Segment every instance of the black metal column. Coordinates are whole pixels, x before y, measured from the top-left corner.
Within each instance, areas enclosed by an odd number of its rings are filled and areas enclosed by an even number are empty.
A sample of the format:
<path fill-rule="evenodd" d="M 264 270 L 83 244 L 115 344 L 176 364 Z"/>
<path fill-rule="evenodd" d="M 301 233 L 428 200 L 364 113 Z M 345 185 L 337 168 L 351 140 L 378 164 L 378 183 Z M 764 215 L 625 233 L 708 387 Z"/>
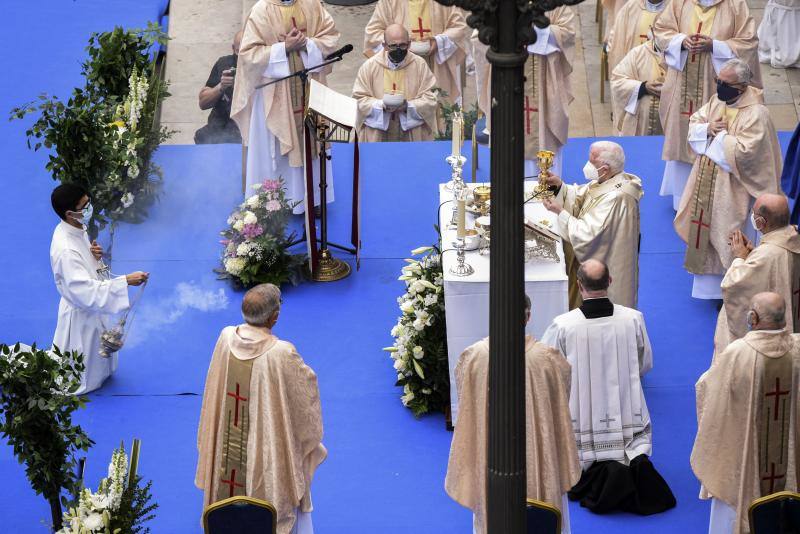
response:
<path fill-rule="evenodd" d="M 520 44 L 517 31 L 518 9 L 516 0 L 498 0 L 497 45 L 488 50 L 487 57 L 492 66 L 491 161 L 491 190 L 490 323 L 490 354 L 489 377 L 487 505 L 489 534 L 525 534 L 526 470 L 525 457 L 524 302 L 523 173 L 524 169 L 523 102 L 523 67 L 527 56 Z"/>

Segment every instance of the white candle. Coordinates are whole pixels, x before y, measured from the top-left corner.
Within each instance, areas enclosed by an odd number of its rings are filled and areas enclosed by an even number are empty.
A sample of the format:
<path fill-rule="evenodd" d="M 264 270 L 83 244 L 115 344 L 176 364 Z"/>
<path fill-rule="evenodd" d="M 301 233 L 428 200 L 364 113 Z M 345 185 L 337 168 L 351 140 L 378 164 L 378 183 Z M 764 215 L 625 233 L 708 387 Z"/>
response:
<path fill-rule="evenodd" d="M 463 238 L 466 236 L 465 219 L 465 200 L 460 198 L 457 202 L 457 238 Z"/>
<path fill-rule="evenodd" d="M 460 114 L 456 113 L 453 117 L 452 124 L 452 155 L 456 157 L 460 156 L 460 152 L 462 140 L 462 119 Z"/>

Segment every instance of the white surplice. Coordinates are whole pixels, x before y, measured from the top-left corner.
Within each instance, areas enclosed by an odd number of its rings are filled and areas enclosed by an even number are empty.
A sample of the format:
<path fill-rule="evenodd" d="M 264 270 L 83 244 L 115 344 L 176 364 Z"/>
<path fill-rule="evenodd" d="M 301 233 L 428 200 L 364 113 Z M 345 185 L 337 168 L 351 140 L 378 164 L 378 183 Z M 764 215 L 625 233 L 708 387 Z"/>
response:
<path fill-rule="evenodd" d="M 769 0 L 765 6 L 763 18 L 757 32 L 759 40 L 758 53 L 760 63 L 769 63 L 774 68 L 795 68 L 800 67 L 800 26 L 800 0 Z"/>
<path fill-rule="evenodd" d="M 568 360 L 572 368 L 570 408 L 580 461 L 584 471 L 595 461 L 616 461 L 626 464 L 641 454 L 651 455 L 652 447 L 652 432 L 649 414 L 643 393 L 640 377 L 653 367 L 652 352 L 642 313 L 636 310 L 614 304 L 612 316 L 587 319 L 579 308 L 555 318 L 541 341 L 559 350 Z"/>
<path fill-rule="evenodd" d="M 294 167 L 290 165 L 288 154 L 281 154 L 280 143 L 267 126 L 264 112 L 263 89 L 257 89 L 254 95 L 250 124 L 246 168 L 246 179 L 247 189 L 245 197 L 255 194 L 252 186 L 263 182 L 267 179 L 283 179 L 286 191 L 286 198 L 289 203 L 299 202 L 292 212 L 296 214 L 305 213 L 305 167 Z M 284 43 L 279 43 L 270 47 L 270 61 L 264 73 L 265 78 L 279 79 L 291 74 Z M 322 63 L 324 59 L 322 53 L 313 40 L 308 38 L 305 50 L 301 52 L 301 58 L 306 68 Z M 319 205 L 320 197 L 319 181 L 320 177 L 319 156 L 312 158 L 312 167 L 314 182 L 314 206 Z M 326 163 L 327 203 L 334 202 L 333 174 L 330 158 Z M 277 83 L 292 83 L 291 79 Z"/>
<path fill-rule="evenodd" d="M 117 368 L 117 353 L 108 358 L 99 357 L 100 337 L 106 326 L 111 326 L 109 314 L 119 313 L 129 307 L 128 286 L 125 275 L 108 280 L 97 271 L 101 267 L 90 251 L 90 243 L 85 230 L 74 227 L 63 221 L 55 228 L 50 249 L 50 259 L 57 290 L 61 296 L 57 326 L 52 343 L 63 352 L 76 350 L 84 355 L 85 369 L 78 394 L 86 393 L 98 389 Z"/>

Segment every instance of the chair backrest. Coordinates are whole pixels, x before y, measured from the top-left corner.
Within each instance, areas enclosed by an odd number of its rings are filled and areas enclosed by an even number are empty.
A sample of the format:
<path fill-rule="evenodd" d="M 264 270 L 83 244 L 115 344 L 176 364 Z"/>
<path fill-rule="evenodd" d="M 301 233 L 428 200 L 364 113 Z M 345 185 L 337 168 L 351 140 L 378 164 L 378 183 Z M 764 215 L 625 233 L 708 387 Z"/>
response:
<path fill-rule="evenodd" d="M 750 505 L 749 512 L 751 534 L 800 534 L 800 494 L 787 491 L 782 491 L 757 499 Z"/>
<path fill-rule="evenodd" d="M 562 526 L 562 517 L 559 509 L 547 503 L 531 499 L 527 499 L 527 504 L 526 521 L 527 525 L 526 534 L 560 534 Z"/>
<path fill-rule="evenodd" d="M 210 504 L 203 512 L 203 525 L 205 534 L 275 534 L 277 525 L 277 514 L 273 505 L 268 502 L 243 496 L 236 496 Z"/>

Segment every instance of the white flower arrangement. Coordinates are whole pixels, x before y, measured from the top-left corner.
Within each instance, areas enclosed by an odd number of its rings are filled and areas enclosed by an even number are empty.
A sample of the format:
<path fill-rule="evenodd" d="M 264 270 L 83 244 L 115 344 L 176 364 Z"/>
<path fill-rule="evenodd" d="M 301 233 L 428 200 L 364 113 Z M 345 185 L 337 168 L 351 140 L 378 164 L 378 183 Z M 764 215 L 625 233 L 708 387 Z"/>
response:
<path fill-rule="evenodd" d="M 407 259 L 399 279 L 405 283 L 406 292 L 396 300 L 402 313 L 390 333 L 395 338 L 394 345 L 383 349 L 390 353 L 397 376 L 397 385 L 403 388 L 402 403 L 417 415 L 443 409 L 447 401 L 449 393 L 449 372 L 447 362 L 443 280 L 440 255 L 436 247 L 423 247 L 412 251 L 412 255 L 422 255 L 421 260 Z"/>
<path fill-rule="evenodd" d="M 103 479 L 99 484 L 97 492 L 93 493 L 90 489 L 84 488 L 79 496 L 77 505 L 64 512 L 63 527 L 55 534 L 76 534 L 111 533 L 110 527 L 114 513 L 119 510 L 128 474 L 128 459 L 124 449 L 120 448 L 114 451 L 108 470 L 108 477 Z"/>

